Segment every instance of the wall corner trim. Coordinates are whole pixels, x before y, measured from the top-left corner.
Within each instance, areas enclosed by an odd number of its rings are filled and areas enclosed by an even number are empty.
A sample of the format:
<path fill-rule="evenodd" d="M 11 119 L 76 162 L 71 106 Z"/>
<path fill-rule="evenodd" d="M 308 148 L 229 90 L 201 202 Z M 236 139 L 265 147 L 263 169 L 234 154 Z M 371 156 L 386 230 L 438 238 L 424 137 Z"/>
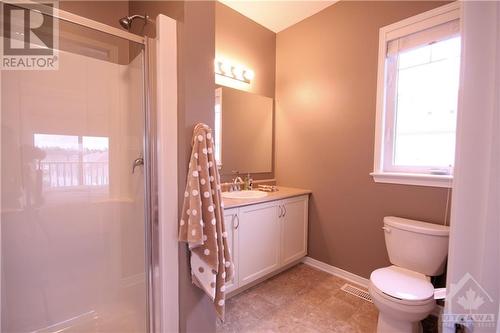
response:
<path fill-rule="evenodd" d="M 177 134 L 177 49 L 177 21 L 161 14 L 156 18 L 157 37 L 155 41 L 156 51 L 155 57 L 156 65 L 156 96 L 158 143 L 158 198 L 159 220 L 159 263 L 160 305 L 155 314 L 161 316 L 159 331 L 163 333 L 170 333 L 179 332 L 179 296 L 178 273 L 179 269 L 178 256 L 177 226 L 178 220 L 178 204 L 177 195 L 178 191 Z"/>
<path fill-rule="evenodd" d="M 334 266 L 325 263 L 307 256 L 303 258 L 302 262 L 305 264 L 335 276 L 339 277 L 348 281 L 356 284 L 365 288 L 368 288 L 369 280 L 355 274 Z"/>

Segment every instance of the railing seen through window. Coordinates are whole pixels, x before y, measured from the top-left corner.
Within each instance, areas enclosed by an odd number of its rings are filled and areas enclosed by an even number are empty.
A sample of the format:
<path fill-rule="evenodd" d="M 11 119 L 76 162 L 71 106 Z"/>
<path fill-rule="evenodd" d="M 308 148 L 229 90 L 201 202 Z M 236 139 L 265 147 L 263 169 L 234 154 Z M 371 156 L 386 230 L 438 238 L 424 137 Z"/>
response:
<path fill-rule="evenodd" d="M 105 137 L 47 134 L 34 134 L 34 146 L 43 152 L 42 157 L 38 162 L 38 168 L 43 174 L 43 184 L 44 188 L 56 188 L 86 186 L 105 186 L 109 185 L 109 138 Z"/>

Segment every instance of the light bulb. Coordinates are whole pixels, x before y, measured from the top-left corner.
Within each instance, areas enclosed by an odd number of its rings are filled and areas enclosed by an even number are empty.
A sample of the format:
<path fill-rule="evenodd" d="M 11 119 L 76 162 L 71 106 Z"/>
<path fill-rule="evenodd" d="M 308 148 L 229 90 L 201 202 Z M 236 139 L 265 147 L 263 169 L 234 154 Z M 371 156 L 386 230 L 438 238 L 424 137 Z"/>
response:
<path fill-rule="evenodd" d="M 227 75 L 231 75 L 231 66 L 228 62 L 222 61 L 220 67 L 223 74 Z"/>
<path fill-rule="evenodd" d="M 246 69 L 245 71 L 244 69 L 243 75 L 244 79 L 248 81 L 251 81 L 254 77 L 254 72 L 251 70 L 250 69 Z"/>
<path fill-rule="evenodd" d="M 214 62 L 214 70 L 216 74 L 222 74 L 221 69 L 220 67 L 221 63 L 219 60 L 215 59 Z"/>
<path fill-rule="evenodd" d="M 244 68 L 240 66 L 234 66 L 232 69 L 233 74 L 234 78 L 240 80 L 244 80 Z"/>

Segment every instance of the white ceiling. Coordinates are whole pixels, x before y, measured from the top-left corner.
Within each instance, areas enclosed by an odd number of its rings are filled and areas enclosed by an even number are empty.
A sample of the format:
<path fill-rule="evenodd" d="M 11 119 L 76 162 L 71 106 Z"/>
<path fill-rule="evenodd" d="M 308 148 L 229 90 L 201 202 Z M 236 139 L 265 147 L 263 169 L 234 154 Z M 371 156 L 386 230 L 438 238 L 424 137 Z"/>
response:
<path fill-rule="evenodd" d="M 222 3 L 237 11 L 247 17 L 276 33 L 281 31 L 318 12 L 338 1 L 339 0 L 325 0 L 317 1 L 313 0 L 309 1 L 305 0 L 218 0 Z"/>

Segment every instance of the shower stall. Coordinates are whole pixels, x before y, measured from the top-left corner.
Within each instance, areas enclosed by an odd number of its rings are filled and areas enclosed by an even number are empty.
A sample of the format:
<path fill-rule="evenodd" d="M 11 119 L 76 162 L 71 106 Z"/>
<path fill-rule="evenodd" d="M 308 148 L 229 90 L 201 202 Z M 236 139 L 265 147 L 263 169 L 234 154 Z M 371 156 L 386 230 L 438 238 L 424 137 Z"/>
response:
<path fill-rule="evenodd" d="M 1 332 L 145 332 L 153 330 L 153 250 L 155 238 L 153 229 L 156 194 L 152 185 L 154 180 L 154 117 L 148 105 L 147 39 L 79 16 L 37 5 L 12 4 L 9 31 L 4 29 L 2 45 L 12 45 L 24 38 L 22 18 L 39 16 L 52 21 L 58 44 L 56 51 L 57 68 L 42 70 L 2 70 L 1 78 Z M 38 42 L 33 38 L 30 47 L 36 48 Z"/>

